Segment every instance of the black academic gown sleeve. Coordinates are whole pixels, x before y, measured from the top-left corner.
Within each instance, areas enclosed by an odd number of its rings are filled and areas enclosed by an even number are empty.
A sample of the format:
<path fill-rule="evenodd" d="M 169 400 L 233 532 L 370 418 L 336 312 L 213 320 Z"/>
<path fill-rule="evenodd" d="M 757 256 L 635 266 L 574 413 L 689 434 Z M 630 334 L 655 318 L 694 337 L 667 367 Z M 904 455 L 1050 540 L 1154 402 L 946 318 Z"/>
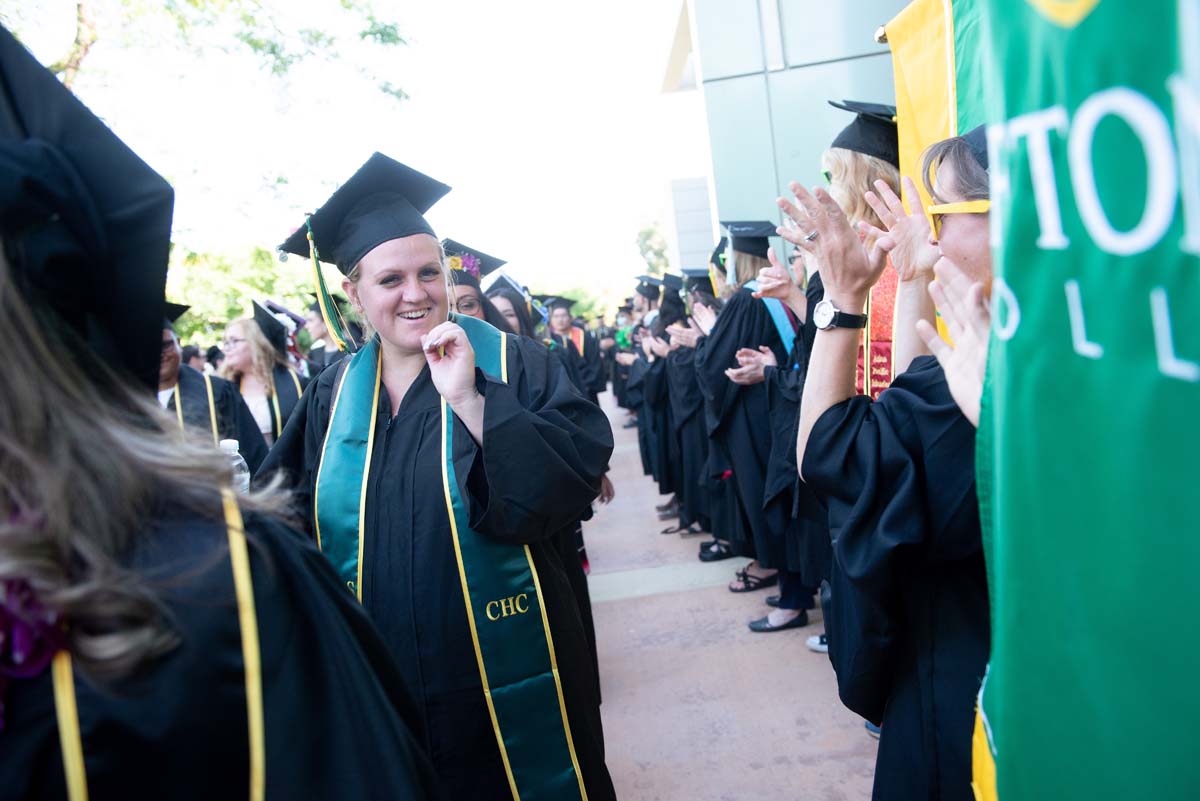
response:
<path fill-rule="evenodd" d="M 607 389 L 607 377 L 603 358 L 600 352 L 598 340 L 589 332 L 584 331 L 584 345 L 581 363 L 581 378 L 584 384 L 588 395 L 593 398 Z"/>
<path fill-rule="evenodd" d="M 262 669 L 266 799 L 373 798 L 432 799 L 440 796 L 431 765 L 418 745 L 421 718 L 374 628 L 337 580 L 326 560 L 297 534 L 273 520 L 251 514 L 246 521 Z M 86 677 L 76 665 L 75 686 L 89 796 L 93 801 L 173 798 L 182 801 L 245 797 L 250 783 L 243 650 L 224 522 L 167 514 L 148 527 L 128 558 L 128 566 L 158 591 L 181 643 L 130 677 L 106 681 Z M 0 737 L 0 800 L 66 800 L 66 794 L 50 671 L 34 679 L 13 682 L 8 688 L 7 725 Z"/>
<path fill-rule="evenodd" d="M 597 495 L 613 448 L 613 435 L 606 414 L 575 390 L 565 372 L 545 348 L 525 337 L 509 339 L 519 351 L 523 367 L 514 386 L 478 372 L 480 392 L 485 396 L 484 443 L 473 464 L 467 485 L 471 506 L 471 526 L 480 533 L 513 543 L 526 543 L 548 538 L 581 518 Z M 512 468 L 513 464 L 541 464 L 536 478 Z"/>
<path fill-rule="evenodd" d="M 843 702 L 856 713 L 883 725 L 874 798 L 929 797 L 970 799 L 970 743 L 974 700 L 987 662 L 990 630 L 974 469 L 975 428 L 964 418 L 952 399 L 942 370 L 934 357 L 920 357 L 874 402 L 862 395 L 832 406 L 817 420 L 805 449 L 802 477 L 826 504 L 835 555 L 828 593 L 823 593 L 830 652 Z"/>

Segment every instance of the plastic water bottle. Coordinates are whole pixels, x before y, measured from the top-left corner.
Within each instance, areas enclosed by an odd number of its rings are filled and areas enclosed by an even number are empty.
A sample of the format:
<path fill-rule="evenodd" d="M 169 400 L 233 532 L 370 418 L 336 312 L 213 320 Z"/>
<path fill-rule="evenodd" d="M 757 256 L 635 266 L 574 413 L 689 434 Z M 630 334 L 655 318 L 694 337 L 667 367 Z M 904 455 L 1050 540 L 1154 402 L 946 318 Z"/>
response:
<path fill-rule="evenodd" d="M 244 494 L 249 493 L 250 483 L 250 471 L 247 463 L 239 451 L 239 441 L 232 439 L 220 440 L 220 448 L 229 460 L 231 465 L 233 474 L 232 481 L 233 488 L 237 491 Z"/>

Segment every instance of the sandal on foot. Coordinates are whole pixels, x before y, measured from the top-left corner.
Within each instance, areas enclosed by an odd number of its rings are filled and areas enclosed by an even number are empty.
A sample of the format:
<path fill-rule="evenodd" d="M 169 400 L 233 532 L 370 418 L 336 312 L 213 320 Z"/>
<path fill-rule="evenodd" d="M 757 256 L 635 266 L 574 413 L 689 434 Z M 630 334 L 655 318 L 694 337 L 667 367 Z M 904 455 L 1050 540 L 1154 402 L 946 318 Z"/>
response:
<path fill-rule="evenodd" d="M 769 587 L 774 586 L 778 583 L 778 573 L 765 577 L 753 575 L 748 572 L 748 568 L 734 574 L 737 588 L 730 586 L 728 591 L 736 593 L 743 593 L 755 591 Z"/>

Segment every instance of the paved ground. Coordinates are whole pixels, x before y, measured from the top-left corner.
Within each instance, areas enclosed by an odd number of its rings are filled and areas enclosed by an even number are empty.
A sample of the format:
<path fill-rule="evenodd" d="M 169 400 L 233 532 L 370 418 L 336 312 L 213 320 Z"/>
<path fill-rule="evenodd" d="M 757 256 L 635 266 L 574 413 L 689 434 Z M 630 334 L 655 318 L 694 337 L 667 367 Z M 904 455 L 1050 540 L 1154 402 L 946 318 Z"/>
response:
<path fill-rule="evenodd" d="M 585 526 L 604 697 L 603 712 L 608 762 L 621 801 L 740 801 L 757 798 L 779 801 L 869 799 L 876 741 L 866 734 L 861 720 L 841 706 L 827 658 L 805 649 L 804 638 L 821 630 L 819 614 L 808 628 L 770 634 L 749 633 L 745 623 L 767 612 L 763 599 L 770 591 L 736 595 L 724 589 L 740 559 L 706 565 L 695 559 L 699 539 L 658 534 L 667 524 L 659 522 L 652 508 L 663 501 L 651 479 L 642 476 L 635 431 L 620 428 L 625 416 L 607 393 L 601 399 L 614 424 L 616 443 L 611 472 L 617 498 Z"/>

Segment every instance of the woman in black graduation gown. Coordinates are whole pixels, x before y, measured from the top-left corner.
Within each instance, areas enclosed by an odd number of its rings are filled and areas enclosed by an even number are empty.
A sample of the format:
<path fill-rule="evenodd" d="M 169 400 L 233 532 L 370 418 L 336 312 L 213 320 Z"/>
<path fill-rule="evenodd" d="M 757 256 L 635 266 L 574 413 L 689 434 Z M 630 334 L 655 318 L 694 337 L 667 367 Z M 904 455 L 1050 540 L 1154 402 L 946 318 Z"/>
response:
<path fill-rule="evenodd" d="M 881 186 L 878 210 L 886 228 L 868 255 L 829 194 L 817 189 L 815 197 L 793 183 L 801 208 L 781 202 L 800 230 L 784 236 L 819 256 L 826 297 L 813 313 L 817 328 L 802 404 L 797 452 L 803 478 L 828 505 L 830 526 L 836 537 L 826 623 L 831 657 L 845 705 L 882 727 L 873 796 L 877 799 L 972 799 L 970 746 L 975 702 L 989 651 L 988 602 L 974 474 L 975 425 L 956 406 L 941 366 L 931 356 L 917 356 L 876 401 L 854 395 L 853 378 L 859 319 L 867 293 L 882 272 L 889 249 L 901 278 L 897 316 L 897 370 L 914 354 L 899 338 L 915 339 L 914 321 L 933 322 L 933 307 L 924 300 L 935 261 L 950 261 L 987 286 L 991 277 L 987 214 L 960 207 L 942 208 L 940 238 L 932 242 L 921 208 L 908 215 L 896 197 Z M 937 170 L 934 200 L 941 204 L 987 200 L 986 146 L 982 129 L 931 147 L 922 174 Z M 906 292 L 905 282 L 915 282 L 916 292 Z"/>
<path fill-rule="evenodd" d="M 287 352 L 287 327 L 256 300 L 253 304 L 253 317 L 234 320 L 227 326 L 223 343 L 226 357 L 222 370 L 223 376 L 233 383 L 250 409 L 268 446 L 280 436 L 309 380 L 299 375 L 289 362 Z"/>
<path fill-rule="evenodd" d="M 576 605 L 552 539 L 581 516 L 595 497 L 612 448 L 611 432 L 603 412 L 578 394 L 544 347 L 467 317 L 447 321 L 448 290 L 443 251 L 422 214 L 450 188 L 377 153 L 310 218 L 311 241 L 303 228 L 281 246 L 288 252 L 330 258 L 344 275 L 343 290 L 377 333 L 364 349 L 314 382 L 260 472 L 281 473 L 296 486 L 299 514 L 384 637 L 417 699 L 429 752 L 450 798 L 508 799 L 521 792 L 567 798 L 612 799 L 613 787 L 605 767 L 595 679 Z"/>
<path fill-rule="evenodd" d="M 180 428 L 196 432 L 215 447 L 224 439 L 238 440 L 240 452 L 252 472 L 258 469 L 267 453 L 267 446 L 252 415 L 241 396 L 229 381 L 194 370 L 181 362 L 181 352 L 172 322 L 188 307 L 168 303 L 163 325 L 158 386 L 159 399 L 169 414 L 175 417 Z"/>
<path fill-rule="evenodd" d="M 768 266 L 766 232 L 774 226 L 756 223 L 739 230 L 732 237 L 738 287 L 725 304 L 707 336 L 699 343 L 695 360 L 698 380 L 704 396 L 710 443 L 710 471 L 731 471 L 732 497 L 736 501 L 731 547 L 735 553 L 757 560 L 739 572 L 729 589 L 742 593 L 775 584 L 774 570 L 783 563 L 783 518 L 767 517 L 776 510 L 763 508 L 764 481 L 772 443 L 766 391 L 761 383 L 745 386 L 733 383 L 728 372 L 740 366 L 735 355 L 743 348 L 769 347 L 779 363 L 786 359 L 780 336 L 764 303 L 745 285 L 755 279 L 761 266 Z"/>
<path fill-rule="evenodd" d="M 0 328 L 7 364 L 21 379 L 0 385 L 0 390 L 0 652 L 0 799 L 162 799 L 432 798 L 435 778 L 410 729 L 421 721 L 382 643 L 319 555 L 273 514 L 284 499 L 273 493 L 235 498 L 226 461 L 211 445 L 192 446 L 154 401 L 173 194 L 169 186 L 122 144 L 1 28 L 0 72 L 7 112 L 0 123 L 0 205 L 4 258 L 0 258 Z"/>

